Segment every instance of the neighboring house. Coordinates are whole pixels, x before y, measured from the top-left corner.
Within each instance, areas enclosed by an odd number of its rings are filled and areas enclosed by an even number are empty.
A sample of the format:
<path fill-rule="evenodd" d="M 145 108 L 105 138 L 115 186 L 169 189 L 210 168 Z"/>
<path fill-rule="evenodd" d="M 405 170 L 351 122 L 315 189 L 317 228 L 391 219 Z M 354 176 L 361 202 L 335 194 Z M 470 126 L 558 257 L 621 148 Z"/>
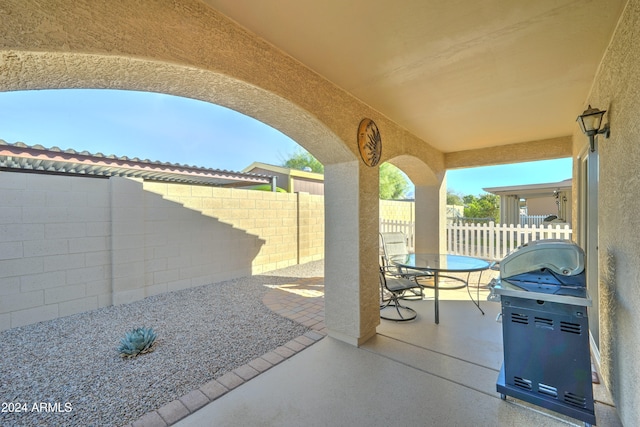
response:
<path fill-rule="evenodd" d="M 287 168 L 258 162 L 254 162 L 249 166 L 245 168 L 241 172 L 267 175 L 276 177 L 276 185 L 290 193 L 299 192 L 306 192 L 313 195 L 324 195 L 324 174 Z"/>
<path fill-rule="evenodd" d="M 502 224 L 519 224 L 521 208 L 525 208 L 526 214 L 530 216 L 535 215 L 549 216 L 554 215 L 558 218 L 555 222 L 571 224 L 572 178 L 559 182 L 499 187 L 483 188 L 484 191 L 500 196 L 500 219 Z"/>
<path fill-rule="evenodd" d="M 415 223 L 415 201 L 410 199 L 394 200 L 384 200 L 380 200 L 379 216 L 382 221 L 398 221 L 410 223 Z M 460 205 L 446 205 L 446 216 L 448 220 L 456 220 L 464 217 L 464 206 Z"/>

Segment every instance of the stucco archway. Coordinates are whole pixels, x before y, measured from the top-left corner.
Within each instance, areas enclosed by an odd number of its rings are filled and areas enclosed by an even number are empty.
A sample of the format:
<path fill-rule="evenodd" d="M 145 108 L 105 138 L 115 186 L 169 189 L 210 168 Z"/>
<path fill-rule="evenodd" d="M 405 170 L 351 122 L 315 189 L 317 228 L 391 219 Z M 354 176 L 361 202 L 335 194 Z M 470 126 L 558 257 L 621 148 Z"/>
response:
<path fill-rule="evenodd" d="M 437 173 L 432 170 L 430 166 L 416 156 L 407 154 L 397 156 L 386 160 L 402 170 L 415 185 L 415 248 L 416 252 L 436 253 L 445 252 L 446 248 L 445 226 L 446 220 L 446 180 L 444 171 Z"/>
<path fill-rule="evenodd" d="M 342 163 L 357 160 L 351 151 L 346 149 L 340 138 L 318 119 L 292 102 L 265 90 L 229 76 L 201 69 L 148 60 L 110 56 L 68 53 L 16 52 L 1 52 L 0 57 L 8 69 L 20 69 L 20 74 L 9 76 L 0 83 L 0 91 L 50 89 L 118 89 L 161 93 L 201 100 L 229 108 L 254 118 L 286 134 L 310 152 L 324 164 Z"/>
<path fill-rule="evenodd" d="M 332 335 L 356 345 L 372 337 L 379 322 L 377 284 L 378 169 L 364 166 L 357 151 L 356 134 L 359 122 L 365 117 L 373 119 L 383 135 L 386 154 L 415 153 L 435 170 L 441 170 L 444 163 L 443 155 L 367 105 L 218 12 L 195 0 L 145 3 L 79 0 L 71 3 L 60 0 L 8 0 L 3 4 L 2 49 L 0 53 L 0 91 L 15 90 L 67 88 L 103 88 L 144 90 L 188 97 L 218 104 L 251 116 L 285 133 L 316 156 L 325 166 L 325 241 L 327 294 L 325 311 L 328 329 Z"/>
<path fill-rule="evenodd" d="M 360 261 L 359 228 L 359 195 L 360 165 L 353 153 L 345 147 L 344 142 L 321 121 L 292 102 L 265 90 L 231 77 L 205 70 L 153 61 L 112 56 L 60 53 L 22 52 L 1 52 L 0 56 L 5 64 L 13 63 L 12 68 L 22 71 L 0 83 L 0 91 L 17 90 L 85 88 L 132 90 L 163 93 L 206 101 L 227 107 L 257 119 L 285 133 L 323 162 L 326 169 L 326 197 L 325 201 L 326 223 L 326 262 L 327 324 L 334 334 L 345 341 L 358 343 L 364 321 L 367 330 L 374 330 L 376 322 L 373 315 L 361 316 L 357 309 L 360 305 L 360 292 L 349 291 L 350 285 L 358 289 L 361 278 L 358 274 Z"/>

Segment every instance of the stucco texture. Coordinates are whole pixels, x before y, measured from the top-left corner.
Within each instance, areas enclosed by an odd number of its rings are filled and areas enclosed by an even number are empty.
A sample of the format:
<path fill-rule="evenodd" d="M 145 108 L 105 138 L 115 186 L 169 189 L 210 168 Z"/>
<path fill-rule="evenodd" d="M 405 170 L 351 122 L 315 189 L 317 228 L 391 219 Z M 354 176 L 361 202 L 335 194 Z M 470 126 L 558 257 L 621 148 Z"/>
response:
<path fill-rule="evenodd" d="M 640 32 L 640 0 L 631 0 L 628 4 L 594 81 L 592 92 L 587 101 L 594 107 L 607 110 L 607 117 L 611 127 L 611 135 L 609 139 L 598 137 L 599 173 L 598 206 L 600 323 L 600 347 L 603 375 L 617 405 L 624 425 L 640 425 L 640 364 L 638 360 L 640 345 L 640 237 L 638 231 L 640 227 L 640 176 L 637 171 L 640 160 Z M 576 152 L 589 141 L 583 134 L 575 134 L 574 139 Z"/>

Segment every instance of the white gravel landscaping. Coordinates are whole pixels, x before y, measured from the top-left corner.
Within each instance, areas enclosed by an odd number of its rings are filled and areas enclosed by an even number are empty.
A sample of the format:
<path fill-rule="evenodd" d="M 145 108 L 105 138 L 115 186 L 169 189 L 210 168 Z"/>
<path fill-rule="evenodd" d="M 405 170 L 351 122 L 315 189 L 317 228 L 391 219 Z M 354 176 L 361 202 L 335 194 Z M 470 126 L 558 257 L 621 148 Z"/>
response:
<path fill-rule="evenodd" d="M 307 328 L 272 312 L 262 303 L 262 296 L 271 289 L 263 285 L 287 284 L 292 278 L 323 276 L 323 262 L 319 261 L 258 275 L 155 296 L 129 304 L 110 307 L 0 332 L 0 426 L 117 426 L 133 422 L 145 414 L 162 406 L 305 333 Z M 158 336 L 155 351 L 130 359 L 121 358 L 118 351 L 119 342 L 126 332 L 141 326 L 152 327 Z"/>

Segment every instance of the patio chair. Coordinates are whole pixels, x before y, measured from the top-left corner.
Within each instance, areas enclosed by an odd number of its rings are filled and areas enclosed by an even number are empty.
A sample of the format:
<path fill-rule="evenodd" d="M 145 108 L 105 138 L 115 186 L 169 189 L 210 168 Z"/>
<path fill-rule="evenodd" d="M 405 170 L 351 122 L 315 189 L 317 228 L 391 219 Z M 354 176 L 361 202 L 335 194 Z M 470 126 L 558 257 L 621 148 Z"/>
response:
<path fill-rule="evenodd" d="M 394 258 L 403 262 L 409 254 L 407 242 L 407 236 L 401 232 L 380 232 L 381 266 L 388 272 L 392 272 L 396 276 L 413 280 L 414 286 L 408 290 L 413 295 L 408 295 L 403 292 L 402 299 L 423 299 L 424 295 L 422 281 L 431 279 L 433 275 L 423 271 L 413 270 L 396 266 L 393 262 Z"/>
<path fill-rule="evenodd" d="M 400 299 L 406 291 L 416 288 L 417 284 L 414 277 L 405 277 L 397 273 L 397 269 L 390 269 L 380 266 L 380 279 L 381 295 L 380 318 L 398 322 L 409 321 L 414 319 L 418 316 L 415 310 L 400 303 Z M 389 295 L 388 299 L 383 298 L 385 293 Z"/>

